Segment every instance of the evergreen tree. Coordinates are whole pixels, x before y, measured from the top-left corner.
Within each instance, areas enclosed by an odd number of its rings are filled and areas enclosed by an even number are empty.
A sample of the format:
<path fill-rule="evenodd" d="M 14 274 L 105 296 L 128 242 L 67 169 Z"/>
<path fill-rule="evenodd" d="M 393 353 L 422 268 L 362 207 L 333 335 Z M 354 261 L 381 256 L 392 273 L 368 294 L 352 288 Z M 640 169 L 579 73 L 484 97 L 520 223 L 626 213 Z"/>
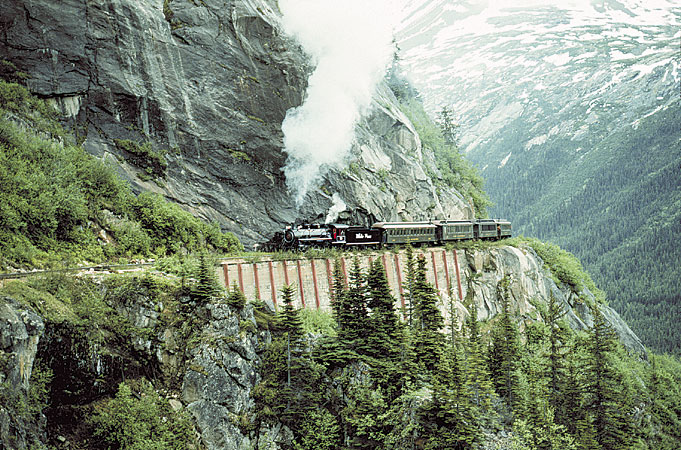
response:
<path fill-rule="evenodd" d="M 592 311 L 594 323 L 590 331 L 587 343 L 587 359 L 584 369 L 586 402 L 584 407 L 593 414 L 593 426 L 597 440 L 601 447 L 608 450 L 628 449 L 631 442 L 631 429 L 626 416 L 626 399 L 623 399 L 620 387 L 622 378 L 613 365 L 612 358 L 618 344 L 616 332 L 607 324 L 600 310 L 595 307 Z"/>
<path fill-rule="evenodd" d="M 455 123 L 452 110 L 445 105 L 438 114 L 438 118 L 437 122 L 440 127 L 445 142 L 448 146 L 455 147 L 457 146 L 458 138 L 459 125 Z"/>
<path fill-rule="evenodd" d="M 391 399 L 399 395 L 402 373 L 399 369 L 404 336 L 401 324 L 394 308 L 395 300 L 390 291 L 384 268 L 379 259 L 372 263 L 367 277 L 368 291 L 368 306 L 370 310 L 368 324 L 369 333 L 367 338 L 368 354 L 372 359 L 371 365 L 375 368 L 373 378 L 377 381 L 384 391 Z"/>
<path fill-rule="evenodd" d="M 519 386 L 518 373 L 521 356 L 520 349 L 519 333 L 510 313 L 510 296 L 508 290 L 510 281 L 508 277 L 504 277 L 498 284 L 498 294 L 502 301 L 503 308 L 499 318 L 492 331 L 492 344 L 489 350 L 489 358 L 490 372 L 497 394 L 507 399 L 508 403 L 514 410 L 518 409 L 520 399 L 518 393 Z"/>
<path fill-rule="evenodd" d="M 416 276 L 416 264 L 412 246 L 408 244 L 406 247 L 406 275 L 404 287 L 405 294 L 404 294 L 407 300 L 407 322 L 410 327 L 413 327 L 414 302 L 416 301 L 414 297 L 414 288 Z"/>
<path fill-rule="evenodd" d="M 432 401 L 423 410 L 421 420 L 424 431 L 423 436 L 426 441 L 425 449 L 442 450 L 468 449 L 480 439 L 480 430 L 473 410 L 467 397 L 461 388 L 462 384 L 457 384 L 455 371 L 459 370 L 452 358 L 454 352 L 447 352 L 438 362 L 432 377 Z"/>
<path fill-rule="evenodd" d="M 246 303 L 246 298 L 244 294 L 241 290 L 237 285 L 236 282 L 234 282 L 225 302 L 231 306 L 238 309 L 242 309 Z"/>
<path fill-rule="evenodd" d="M 284 305 L 279 314 L 278 322 L 281 333 L 285 336 L 288 336 L 292 345 L 297 345 L 304 335 L 302 321 L 300 317 L 299 310 L 295 308 L 293 304 L 294 300 L 294 289 L 293 285 L 286 285 L 281 288 L 282 298 Z"/>
<path fill-rule="evenodd" d="M 298 441 L 302 441 L 301 430 L 307 429 L 305 423 L 315 411 L 319 412 L 321 405 L 326 402 L 324 390 L 320 389 L 323 373 L 322 368 L 313 361 L 306 350 L 302 325 L 298 310 L 293 307 L 294 287 L 288 284 L 281 289 L 284 305 L 277 315 L 279 325 L 276 336 L 266 350 L 260 366 L 261 381 L 254 389 L 252 394 L 257 406 L 256 422 L 276 423 L 280 422 L 288 426 L 294 433 L 294 438 Z"/>
<path fill-rule="evenodd" d="M 439 363 L 439 359 L 443 350 L 444 338 L 441 330 L 444 325 L 444 320 L 437 305 L 438 297 L 436 290 L 426 279 L 426 259 L 422 257 L 417 260 L 417 266 L 413 283 L 413 291 L 412 295 L 415 305 L 413 321 L 413 325 L 415 340 L 415 349 L 418 359 L 428 371 L 433 372 Z"/>
<path fill-rule="evenodd" d="M 370 312 L 368 324 L 371 333 L 368 337 L 372 355 L 379 357 L 392 356 L 395 351 L 395 345 L 399 344 L 399 340 L 401 336 L 399 318 L 396 313 L 394 308 L 395 300 L 391 293 L 386 276 L 384 267 L 379 260 L 375 260 L 371 265 L 367 278 L 368 292 L 368 298 L 367 305 Z"/>
<path fill-rule="evenodd" d="M 199 264 L 197 268 L 195 276 L 197 281 L 191 294 L 192 298 L 197 301 L 204 303 L 219 294 L 221 290 L 217 281 L 216 278 L 215 272 L 205 252 L 199 254 Z"/>
<path fill-rule="evenodd" d="M 427 440 L 426 448 L 441 449 L 468 449 L 479 440 L 481 432 L 478 419 L 466 386 L 466 375 L 464 365 L 464 357 L 456 324 L 452 323 L 451 343 L 444 352 L 432 377 L 433 401 L 424 409 L 422 417 L 424 432 L 424 436 Z"/>
<path fill-rule="evenodd" d="M 332 304 L 332 312 L 338 328 L 340 331 L 346 326 L 345 322 L 348 320 L 347 313 L 344 308 L 345 307 L 344 302 L 347 290 L 345 284 L 344 275 L 342 269 L 341 260 L 336 260 L 334 264 L 333 277 L 333 283 L 331 288 Z"/>
<path fill-rule="evenodd" d="M 368 297 L 367 288 L 364 275 L 361 269 L 359 258 L 354 258 L 352 267 L 350 271 L 348 288 L 341 302 L 341 307 L 339 317 L 343 327 L 339 329 L 338 337 L 339 343 L 347 349 L 355 352 L 358 354 L 368 354 L 368 314 L 367 303 Z"/>
<path fill-rule="evenodd" d="M 474 406 L 485 411 L 491 411 L 491 402 L 493 395 L 493 386 L 490 377 L 485 359 L 483 345 L 480 330 L 480 325 L 477 316 L 477 307 L 472 298 L 473 289 L 469 286 L 466 302 L 466 306 L 469 314 L 466 323 L 467 339 L 465 344 L 466 364 L 466 389 Z"/>
<path fill-rule="evenodd" d="M 565 361 L 569 349 L 565 345 L 568 338 L 565 324 L 561 321 L 567 312 L 563 304 L 558 301 L 551 291 L 546 313 L 543 318 L 545 323 L 549 328 L 549 363 L 548 367 L 549 373 L 549 403 L 555 412 L 557 421 L 564 424 L 570 419 L 565 412 L 563 404 L 566 374 Z"/>

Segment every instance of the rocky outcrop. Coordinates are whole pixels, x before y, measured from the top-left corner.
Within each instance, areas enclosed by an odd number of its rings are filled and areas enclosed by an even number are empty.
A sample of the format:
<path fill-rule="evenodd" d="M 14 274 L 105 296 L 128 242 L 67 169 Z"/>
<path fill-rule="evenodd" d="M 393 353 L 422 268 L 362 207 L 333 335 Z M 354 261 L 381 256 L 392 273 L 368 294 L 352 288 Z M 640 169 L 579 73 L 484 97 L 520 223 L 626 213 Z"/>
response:
<path fill-rule="evenodd" d="M 269 0 L 194 1 L 176 0 L 108 0 L 97 2 L 70 0 L 56 3 L 44 0 L 22 0 L 0 4 L 0 53 L 31 77 L 26 81 L 31 91 L 56 103 L 69 118 L 70 124 L 89 152 L 115 164 L 136 190 L 158 191 L 198 215 L 236 233 L 246 244 L 265 241 L 284 224 L 300 219 L 323 219 L 332 203 L 331 194 L 338 191 L 349 208 L 347 217 L 359 222 L 432 217 L 463 217 L 471 213 L 457 194 L 449 190 L 438 192 L 424 169 L 432 156 L 422 154 L 421 144 L 409 121 L 399 113 L 393 96 L 384 86 L 376 96 L 372 112 L 359 124 L 351 155 L 361 170 L 331 170 L 318 191 L 308 193 L 304 207 L 297 211 L 281 170 L 285 162 L 281 126 L 287 110 L 302 103 L 309 65 L 298 45 L 282 34 L 276 2 Z M 165 176 L 148 181 L 124 145 L 116 145 L 117 140 L 130 140 L 143 144 L 149 141 L 156 151 L 165 151 Z"/>
<path fill-rule="evenodd" d="M 259 380 L 256 368 L 258 359 L 257 351 L 262 350 L 270 338 L 268 332 L 258 333 L 251 304 L 247 305 L 242 311 L 236 311 L 231 307 L 222 303 L 214 303 L 207 306 L 210 316 L 208 324 L 202 331 L 197 344 L 191 351 L 191 358 L 188 363 L 182 386 L 182 399 L 194 417 L 201 433 L 202 439 L 208 450 L 237 450 L 253 448 L 248 435 L 241 427 L 249 422 L 253 401 L 250 397 L 251 390 Z"/>
<path fill-rule="evenodd" d="M 519 247 L 504 246 L 485 250 L 466 250 L 466 263 L 462 268 L 462 290 L 464 298 L 470 294 L 477 305 L 478 317 L 482 319 L 489 319 L 501 312 L 502 302 L 498 286 L 503 277 L 508 277 L 512 313 L 522 325 L 525 321 L 542 320 L 538 309 L 542 304 L 546 305 L 552 296 L 565 307 L 566 313 L 565 318 L 572 329 L 585 330 L 593 325 L 593 317 L 590 305 L 597 307 L 610 325 L 617 333 L 622 343 L 630 350 L 644 355 L 647 351 L 638 337 L 612 308 L 604 304 L 598 304 L 590 291 L 586 287 L 576 293 L 573 287 L 563 283 L 557 284 L 549 269 L 530 246 Z M 466 313 L 463 304 L 458 302 L 457 307 L 463 317 Z M 443 312 L 447 314 L 447 308 L 443 308 Z"/>
<path fill-rule="evenodd" d="M 44 440 L 45 428 L 45 418 L 39 411 L 34 415 L 28 399 L 29 382 L 40 339 L 44 330 L 43 320 L 35 313 L 8 297 L 0 297 L 0 447 L 21 450 L 29 448 Z"/>

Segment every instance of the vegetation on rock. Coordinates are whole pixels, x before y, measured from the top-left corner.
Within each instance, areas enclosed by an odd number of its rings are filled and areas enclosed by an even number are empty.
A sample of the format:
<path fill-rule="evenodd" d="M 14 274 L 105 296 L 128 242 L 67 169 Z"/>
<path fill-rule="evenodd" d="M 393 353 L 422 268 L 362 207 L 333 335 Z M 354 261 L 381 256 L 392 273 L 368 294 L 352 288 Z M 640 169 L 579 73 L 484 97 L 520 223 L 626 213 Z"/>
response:
<path fill-rule="evenodd" d="M 439 123 L 434 122 L 427 114 L 418 92 L 400 73 L 398 68 L 394 65 L 388 76 L 388 83 L 398 99 L 400 107 L 415 127 L 424 148 L 433 152 L 438 173 L 432 170 L 429 174 L 435 184 L 444 185 L 454 188 L 464 196 L 474 206 L 475 216 L 482 218 L 487 217 L 487 208 L 493 204 L 483 189 L 484 182 L 477 170 L 461 153 L 457 145 L 456 126 L 452 120 L 451 113 L 448 109 L 444 109 L 440 112 Z"/>
<path fill-rule="evenodd" d="M 227 253 L 244 249 L 232 233 L 222 233 L 216 224 L 207 224 L 158 195 L 146 193 L 136 196 L 111 167 L 89 155 L 61 130 L 53 110 L 42 101 L 30 95 L 26 89 L 17 84 L 0 81 L 0 193 L 3 199 L 0 209 L 0 267 L 39 267 L 84 261 L 97 262 L 123 257 L 146 257 L 196 251 L 205 247 Z M 37 134 L 26 131 L 27 125 L 21 124 L 29 124 L 43 134 Z"/>

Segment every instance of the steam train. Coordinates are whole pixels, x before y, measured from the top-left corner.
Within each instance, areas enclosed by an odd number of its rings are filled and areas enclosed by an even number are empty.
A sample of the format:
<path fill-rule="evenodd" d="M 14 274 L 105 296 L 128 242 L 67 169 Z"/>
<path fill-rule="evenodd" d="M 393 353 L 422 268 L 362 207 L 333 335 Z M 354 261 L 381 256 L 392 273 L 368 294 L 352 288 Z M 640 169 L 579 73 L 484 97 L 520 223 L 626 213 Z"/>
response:
<path fill-rule="evenodd" d="M 511 222 L 505 220 L 491 219 L 474 219 L 472 220 L 446 220 L 422 222 L 376 222 L 370 227 L 354 226 L 342 224 L 305 224 L 287 227 L 283 232 L 277 232 L 268 243 L 263 245 L 263 250 L 304 250 L 311 247 L 328 247 L 341 248 L 364 247 L 385 247 L 409 244 L 417 246 L 428 245 L 441 245 L 448 242 L 464 240 L 496 240 L 512 236 Z"/>

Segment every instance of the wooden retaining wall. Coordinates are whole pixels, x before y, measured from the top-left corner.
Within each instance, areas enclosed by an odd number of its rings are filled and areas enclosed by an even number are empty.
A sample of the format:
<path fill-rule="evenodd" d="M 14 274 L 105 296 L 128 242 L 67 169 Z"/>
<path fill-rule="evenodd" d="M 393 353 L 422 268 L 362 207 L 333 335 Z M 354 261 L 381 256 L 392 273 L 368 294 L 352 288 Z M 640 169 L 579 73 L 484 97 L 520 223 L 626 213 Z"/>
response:
<path fill-rule="evenodd" d="M 236 284 L 244 293 L 248 299 L 259 299 L 269 304 L 272 308 L 277 309 L 281 306 L 282 299 L 281 290 L 284 285 L 295 285 L 295 305 L 300 308 L 312 308 L 330 310 L 335 259 L 265 260 L 254 262 L 249 262 L 242 259 L 231 259 L 222 262 L 218 273 L 222 284 L 230 287 Z M 438 291 L 443 299 L 449 298 L 448 292 L 452 293 L 456 300 L 463 300 L 461 261 L 465 261 L 464 250 L 446 250 L 442 248 L 414 249 L 414 257 L 422 256 L 426 259 L 428 280 Z M 404 292 L 402 284 L 406 276 L 406 251 L 388 252 L 356 255 L 350 254 L 339 259 L 346 284 L 349 271 L 355 257 L 359 258 L 360 264 L 365 272 L 373 260 L 380 259 L 386 271 L 387 279 L 398 308 L 405 306 Z"/>

